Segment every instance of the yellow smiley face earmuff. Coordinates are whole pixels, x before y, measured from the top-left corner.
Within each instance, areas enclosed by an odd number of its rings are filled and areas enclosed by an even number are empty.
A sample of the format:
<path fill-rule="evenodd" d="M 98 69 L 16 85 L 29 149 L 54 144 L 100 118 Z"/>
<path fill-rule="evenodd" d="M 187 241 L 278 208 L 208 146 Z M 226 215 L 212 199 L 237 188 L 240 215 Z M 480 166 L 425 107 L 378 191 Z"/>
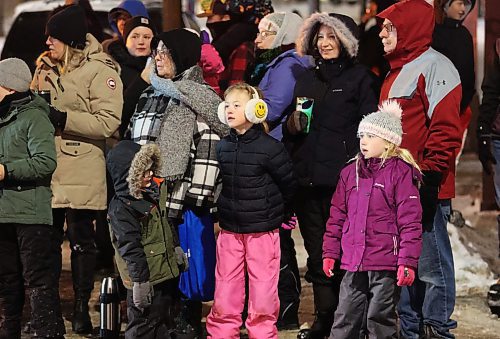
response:
<path fill-rule="evenodd" d="M 266 120 L 268 112 L 268 107 L 264 100 L 260 99 L 257 91 L 254 87 L 250 86 L 252 93 L 252 98 L 247 103 L 245 107 L 245 116 L 248 121 L 254 124 L 258 124 L 263 122 Z M 225 107 L 226 103 L 224 101 L 218 105 L 218 116 L 221 122 L 225 124 L 228 124 L 226 115 L 225 111 Z"/>

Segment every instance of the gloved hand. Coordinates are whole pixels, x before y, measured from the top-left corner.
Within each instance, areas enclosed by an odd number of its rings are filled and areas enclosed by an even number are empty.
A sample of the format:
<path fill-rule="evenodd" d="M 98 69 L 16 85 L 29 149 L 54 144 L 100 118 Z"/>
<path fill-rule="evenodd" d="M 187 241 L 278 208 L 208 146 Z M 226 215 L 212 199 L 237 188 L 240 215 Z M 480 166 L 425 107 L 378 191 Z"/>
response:
<path fill-rule="evenodd" d="M 184 272 L 188 270 L 189 266 L 189 263 L 187 255 L 180 246 L 178 246 L 174 248 L 174 250 L 177 264 L 180 270 Z"/>
<path fill-rule="evenodd" d="M 295 228 L 297 224 L 297 218 L 295 214 L 288 219 L 290 220 L 284 221 L 281 225 L 281 227 L 285 230 L 291 230 L 295 229 Z"/>
<path fill-rule="evenodd" d="M 335 263 L 335 259 L 329 258 L 323 258 L 323 270 L 326 276 L 328 277 L 332 277 L 334 274 L 333 270 Z"/>
<path fill-rule="evenodd" d="M 411 286 L 413 283 L 415 279 L 415 270 L 412 268 L 407 266 L 401 265 L 399 265 L 397 273 L 397 285 L 400 286 Z"/>
<path fill-rule="evenodd" d="M 49 105 L 50 110 L 49 114 L 49 118 L 51 122 L 55 129 L 60 131 L 61 132 L 64 130 L 67 118 L 67 113 L 65 112 L 60 111 L 53 106 Z"/>
<path fill-rule="evenodd" d="M 135 306 L 142 311 L 147 307 L 151 305 L 154 292 L 153 291 L 153 287 L 151 286 L 149 280 L 145 282 L 134 282 L 132 291 L 133 293 L 133 302 Z"/>
<path fill-rule="evenodd" d="M 146 83 L 151 84 L 151 75 L 155 68 L 155 60 L 151 57 L 150 56 L 147 60 L 145 67 L 141 73 L 141 77 Z"/>
<path fill-rule="evenodd" d="M 442 177 L 442 173 L 435 171 L 423 171 L 423 181 L 422 185 L 419 190 L 420 196 L 420 200 L 422 208 L 422 223 L 425 231 L 431 231 L 433 226 L 434 218 L 437 209 L 439 188 L 441 181 Z"/>
<path fill-rule="evenodd" d="M 306 130 L 308 122 L 308 118 L 307 115 L 300 111 L 295 111 L 291 113 L 286 122 L 286 126 L 288 131 L 291 135 L 297 135 L 302 133 Z"/>
<path fill-rule="evenodd" d="M 492 154 L 491 149 L 491 137 L 479 137 L 478 142 L 478 156 L 483 168 L 484 172 L 489 175 L 492 173 L 491 164 L 497 164 L 496 160 Z"/>

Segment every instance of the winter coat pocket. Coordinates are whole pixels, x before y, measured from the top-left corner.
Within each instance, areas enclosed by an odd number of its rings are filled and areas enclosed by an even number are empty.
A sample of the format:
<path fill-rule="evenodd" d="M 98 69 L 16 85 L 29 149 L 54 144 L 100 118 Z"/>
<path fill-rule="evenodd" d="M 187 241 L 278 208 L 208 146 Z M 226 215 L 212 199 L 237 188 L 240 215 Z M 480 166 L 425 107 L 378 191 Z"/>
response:
<path fill-rule="evenodd" d="M 66 140 L 68 141 L 62 141 L 61 144 L 61 152 L 67 155 L 73 156 L 76 157 L 91 152 L 93 145 L 81 142 L 76 141 L 72 141 Z"/>
<path fill-rule="evenodd" d="M 144 250 L 148 264 L 149 269 L 150 273 L 150 281 L 155 281 L 161 278 L 162 274 L 162 268 L 165 263 L 166 259 L 166 246 L 164 242 L 159 242 L 155 243 L 149 244 L 144 245 Z"/>

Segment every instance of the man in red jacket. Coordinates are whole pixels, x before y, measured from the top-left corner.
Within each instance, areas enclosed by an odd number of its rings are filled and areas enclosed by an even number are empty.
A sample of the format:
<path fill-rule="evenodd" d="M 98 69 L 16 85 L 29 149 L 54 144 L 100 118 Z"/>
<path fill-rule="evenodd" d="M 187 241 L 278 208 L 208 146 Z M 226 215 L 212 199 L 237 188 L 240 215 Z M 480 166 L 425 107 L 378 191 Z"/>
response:
<path fill-rule="evenodd" d="M 455 287 L 453 257 L 451 247 L 446 228 L 451 208 L 451 200 L 454 196 L 454 166 L 455 156 L 461 144 L 459 109 L 461 98 L 461 85 L 459 75 L 452 63 L 443 55 L 431 48 L 434 20 L 433 7 L 423 0 L 406 0 L 393 5 L 376 16 L 383 21 L 380 37 L 384 46 L 385 56 L 391 68 L 382 86 L 380 101 L 390 98 L 398 100 L 403 109 L 402 124 L 404 133 L 401 146 L 410 150 L 423 171 L 423 184 L 420 190 L 423 213 L 423 244 L 422 253 L 419 260 L 418 277 L 413 285 L 402 290 L 399 311 L 401 323 L 401 335 L 405 338 L 420 338 L 421 334 L 426 338 L 455 338 L 448 330 L 456 327 L 456 322 L 450 319 L 455 303 Z"/>

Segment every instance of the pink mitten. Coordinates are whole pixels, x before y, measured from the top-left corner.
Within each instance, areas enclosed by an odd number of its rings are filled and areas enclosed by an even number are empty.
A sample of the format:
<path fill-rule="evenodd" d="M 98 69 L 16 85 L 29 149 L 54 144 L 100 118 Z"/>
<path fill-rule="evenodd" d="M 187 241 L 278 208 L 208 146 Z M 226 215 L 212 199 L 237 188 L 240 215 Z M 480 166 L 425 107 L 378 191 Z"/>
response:
<path fill-rule="evenodd" d="M 407 266 L 401 265 L 398 267 L 397 276 L 397 285 L 400 286 L 410 286 L 413 284 L 415 277 L 415 270 L 412 268 Z"/>
<path fill-rule="evenodd" d="M 297 218 L 294 214 L 289 220 L 282 223 L 281 227 L 285 230 L 290 230 L 295 229 L 297 222 Z"/>
<path fill-rule="evenodd" d="M 323 261 L 323 270 L 325 274 L 327 277 L 331 277 L 334 275 L 333 270 L 335 263 L 335 259 L 329 258 L 324 258 Z"/>

